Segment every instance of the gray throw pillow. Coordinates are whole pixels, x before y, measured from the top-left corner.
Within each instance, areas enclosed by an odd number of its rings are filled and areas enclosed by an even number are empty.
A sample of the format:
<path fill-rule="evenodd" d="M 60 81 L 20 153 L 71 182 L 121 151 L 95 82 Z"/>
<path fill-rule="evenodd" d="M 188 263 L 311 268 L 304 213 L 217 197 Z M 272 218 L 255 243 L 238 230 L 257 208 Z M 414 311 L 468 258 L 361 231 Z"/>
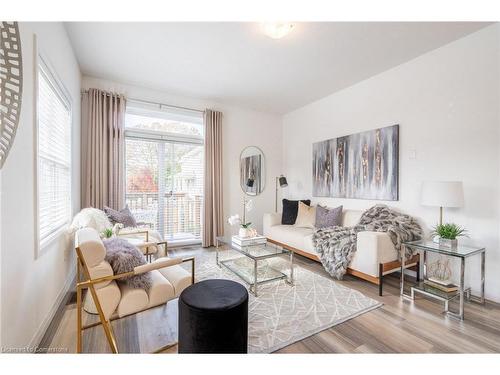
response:
<path fill-rule="evenodd" d="M 316 218 L 315 225 L 317 229 L 335 226 L 341 226 L 342 220 L 342 213 L 343 205 L 332 209 L 318 205 L 316 208 Z"/>
<path fill-rule="evenodd" d="M 109 219 L 113 224 L 120 223 L 124 225 L 124 227 L 136 227 L 137 223 L 133 215 L 127 205 L 122 210 L 118 211 L 104 205 L 104 210 Z"/>
<path fill-rule="evenodd" d="M 106 254 L 105 259 L 112 267 L 114 274 L 116 274 L 133 271 L 135 267 L 147 264 L 142 252 L 136 247 L 123 238 L 110 238 L 102 241 L 106 249 Z M 148 292 L 152 285 L 152 276 L 151 272 L 147 272 L 141 274 L 128 277 L 119 280 L 119 282 L 124 283 L 133 288 L 142 288 Z"/>

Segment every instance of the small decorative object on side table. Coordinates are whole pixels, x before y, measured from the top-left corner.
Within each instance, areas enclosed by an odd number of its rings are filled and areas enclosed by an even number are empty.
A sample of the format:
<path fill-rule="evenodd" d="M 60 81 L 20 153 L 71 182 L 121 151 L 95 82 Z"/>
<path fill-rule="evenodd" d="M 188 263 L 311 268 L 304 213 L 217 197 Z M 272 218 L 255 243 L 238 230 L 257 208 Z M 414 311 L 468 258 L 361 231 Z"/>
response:
<path fill-rule="evenodd" d="M 464 297 L 466 293 L 469 300 L 484 304 L 485 270 L 485 253 L 486 249 L 483 247 L 476 247 L 464 246 L 459 244 L 453 248 L 445 247 L 432 241 L 424 240 L 418 241 L 404 242 L 401 247 L 402 260 L 401 265 L 401 269 L 400 292 L 402 297 L 414 300 L 415 293 L 420 293 L 433 298 L 443 301 L 445 304 L 445 312 L 449 315 L 464 320 Z M 457 290 L 448 292 L 432 286 L 427 281 L 427 252 L 430 252 L 442 255 L 459 258 L 461 263 L 460 272 L 460 283 Z M 416 284 L 411 287 L 411 295 L 404 294 L 404 247 L 407 246 L 419 251 L 423 251 L 423 265 L 424 281 Z M 465 288 L 465 259 L 468 257 L 481 254 L 481 293 L 480 297 L 471 296 L 470 288 Z M 459 297 L 459 309 L 458 313 L 449 311 L 449 301 Z"/>

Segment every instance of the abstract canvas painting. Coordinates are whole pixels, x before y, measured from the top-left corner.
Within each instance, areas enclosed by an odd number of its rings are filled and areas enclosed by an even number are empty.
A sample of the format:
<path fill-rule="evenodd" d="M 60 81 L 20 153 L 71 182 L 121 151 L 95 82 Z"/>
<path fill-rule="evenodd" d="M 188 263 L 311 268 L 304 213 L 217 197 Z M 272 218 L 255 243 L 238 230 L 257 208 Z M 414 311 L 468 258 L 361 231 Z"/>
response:
<path fill-rule="evenodd" d="M 313 144 L 313 196 L 320 197 L 332 197 L 387 200 L 398 200 L 399 135 L 399 124 L 381 128 L 319 142 Z"/>

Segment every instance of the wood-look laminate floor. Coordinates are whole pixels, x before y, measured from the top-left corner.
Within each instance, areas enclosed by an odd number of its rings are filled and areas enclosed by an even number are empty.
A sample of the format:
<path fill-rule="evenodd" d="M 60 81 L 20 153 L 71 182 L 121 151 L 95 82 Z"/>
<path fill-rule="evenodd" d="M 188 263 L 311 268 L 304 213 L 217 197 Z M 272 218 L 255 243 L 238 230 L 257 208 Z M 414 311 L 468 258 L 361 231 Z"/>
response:
<path fill-rule="evenodd" d="M 472 353 L 500 353 L 500 305 L 488 302 L 484 305 L 466 302 L 464 322 L 443 315 L 443 307 L 441 303 L 418 296 L 414 302 L 401 299 L 399 295 L 399 279 L 395 276 L 386 276 L 383 296 L 379 298 L 377 286 L 351 276 L 346 276 L 340 283 L 348 287 L 358 290 L 368 296 L 382 302 L 383 306 L 295 343 L 281 349 L 276 353 Z M 147 353 L 174 341 L 177 334 L 177 317 L 176 300 L 166 305 L 112 322 L 112 326 L 116 336 L 120 352 L 131 353 Z M 66 350 L 74 353 L 76 344 L 76 305 L 72 299 L 62 312 L 55 317 L 40 346 Z M 84 332 L 84 352 L 93 353 L 104 353 L 109 352 L 102 327 L 95 327 Z M 296 264 L 323 275 L 329 277 L 320 264 L 298 255 Z M 186 248 L 168 251 L 170 256 L 180 256 L 197 255 L 204 251 L 214 251 L 198 248 Z M 84 314 L 88 322 L 95 321 L 95 316 Z M 169 353 L 176 353 L 175 347 L 165 351 Z"/>

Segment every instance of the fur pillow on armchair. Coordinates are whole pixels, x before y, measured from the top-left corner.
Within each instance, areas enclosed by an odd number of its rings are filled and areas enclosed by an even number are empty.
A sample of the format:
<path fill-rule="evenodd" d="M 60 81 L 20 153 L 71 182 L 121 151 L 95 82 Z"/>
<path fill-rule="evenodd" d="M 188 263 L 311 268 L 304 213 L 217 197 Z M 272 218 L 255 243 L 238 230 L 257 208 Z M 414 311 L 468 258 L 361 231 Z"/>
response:
<path fill-rule="evenodd" d="M 106 229 L 111 229 L 113 226 L 106 215 L 103 211 L 95 208 L 90 207 L 82 209 L 78 214 L 76 214 L 69 228 L 69 232 L 73 234 L 79 229 L 89 227 L 94 228 L 98 233 L 102 233 Z"/>

